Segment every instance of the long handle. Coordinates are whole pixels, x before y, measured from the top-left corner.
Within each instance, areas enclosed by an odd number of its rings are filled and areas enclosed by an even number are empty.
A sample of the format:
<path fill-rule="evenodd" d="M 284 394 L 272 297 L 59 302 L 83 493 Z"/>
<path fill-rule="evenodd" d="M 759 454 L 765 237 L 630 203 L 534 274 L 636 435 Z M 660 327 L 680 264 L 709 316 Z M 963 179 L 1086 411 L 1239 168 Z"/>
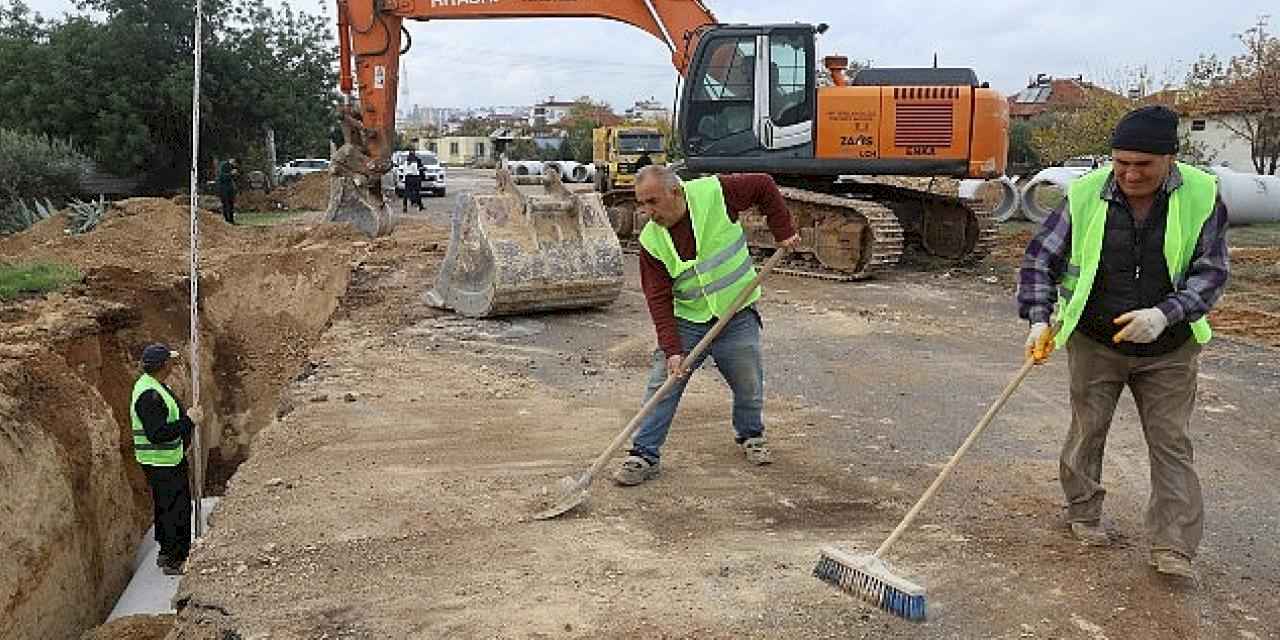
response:
<path fill-rule="evenodd" d="M 694 363 L 710 345 L 749 297 L 790 249 L 779 247 L 771 257 L 767 260 L 751 283 L 741 291 L 730 306 L 729 312 L 722 315 L 709 331 L 696 345 L 685 359 L 685 363 Z M 614 439 L 606 450 L 597 458 L 588 472 L 586 483 L 590 484 L 591 478 L 598 474 L 616 452 L 632 435 L 644 418 L 651 414 L 656 407 L 683 376 L 669 375 L 664 383 L 642 407 L 626 426 Z"/>
<path fill-rule="evenodd" d="M 1012 381 L 1010 381 L 997 401 L 991 406 L 978 424 L 943 468 L 937 477 L 891 534 L 873 554 L 878 557 L 882 556 L 898 539 L 912 523 L 926 504 L 931 500 L 958 462 L 990 423 L 998 412 L 1035 365 L 1034 359 L 1028 358 Z"/>

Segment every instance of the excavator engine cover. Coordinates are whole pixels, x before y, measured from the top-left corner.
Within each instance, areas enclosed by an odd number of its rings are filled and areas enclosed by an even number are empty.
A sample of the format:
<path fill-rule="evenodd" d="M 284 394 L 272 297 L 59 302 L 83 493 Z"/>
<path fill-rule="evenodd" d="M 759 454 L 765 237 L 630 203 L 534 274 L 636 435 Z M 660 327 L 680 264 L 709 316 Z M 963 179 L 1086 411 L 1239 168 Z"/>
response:
<path fill-rule="evenodd" d="M 598 194 L 588 192 L 572 193 L 561 182 L 557 173 L 533 177 L 514 177 L 504 169 L 499 169 L 497 194 L 465 194 L 459 198 L 452 217 L 450 242 L 435 285 L 425 298 L 432 307 L 451 309 L 466 316 L 483 317 L 601 306 L 611 303 L 620 293 L 623 281 L 622 249 Z"/>

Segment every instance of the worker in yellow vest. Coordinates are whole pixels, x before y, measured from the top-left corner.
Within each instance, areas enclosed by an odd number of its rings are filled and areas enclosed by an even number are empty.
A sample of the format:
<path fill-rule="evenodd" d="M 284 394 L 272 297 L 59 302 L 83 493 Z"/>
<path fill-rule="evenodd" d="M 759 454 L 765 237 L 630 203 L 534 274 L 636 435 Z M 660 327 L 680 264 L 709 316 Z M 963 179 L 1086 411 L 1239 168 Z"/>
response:
<path fill-rule="evenodd" d="M 1111 139 L 1113 163 L 1079 178 L 1070 186 L 1066 203 L 1050 216 L 1028 246 L 1019 274 L 1018 302 L 1021 316 L 1032 324 L 1026 343 L 1026 355 L 1042 363 L 1056 347 L 1067 347 L 1072 420 L 1060 460 L 1060 480 L 1067 502 L 1067 518 L 1073 535 L 1085 544 L 1101 546 L 1111 541 L 1101 518 L 1105 490 L 1100 481 L 1104 446 L 1120 394 L 1126 385 L 1135 399 L 1150 458 L 1151 492 L 1145 517 L 1152 566 L 1161 574 L 1194 578 L 1191 562 L 1202 538 L 1204 505 L 1188 430 L 1195 399 L 1200 350 L 1212 337 L 1206 315 L 1223 293 L 1230 274 L 1226 241 L 1227 216 L 1213 175 L 1173 159 L 1178 147 L 1178 116 L 1166 107 L 1148 106 L 1129 112 L 1116 125 Z M 1053 336 L 1049 326 L 1055 307 L 1060 330 Z"/>
<path fill-rule="evenodd" d="M 153 497 L 155 538 L 160 548 L 157 563 L 166 575 L 181 574 L 191 546 L 192 514 L 192 498 L 184 446 L 201 417 L 198 407 L 187 413 L 173 393 L 163 382 L 173 370 L 173 360 L 179 355 L 162 344 L 150 344 L 144 349 L 141 361 L 143 371 L 133 386 L 130 409 L 135 456 L 145 473 Z"/>
<path fill-rule="evenodd" d="M 636 430 L 630 454 L 615 475 L 615 481 L 624 486 L 637 485 L 658 476 L 660 452 L 690 373 L 702 362 L 685 362 L 685 357 L 756 276 L 744 232 L 737 218 L 740 212 L 754 207 L 764 215 L 778 244 L 793 248 L 798 242 L 793 220 L 772 177 L 762 174 L 710 176 L 683 182 L 665 165 L 647 165 L 636 174 L 636 197 L 640 212 L 651 217 L 641 232 L 640 270 L 642 286 L 658 338 L 645 398 L 646 403 L 670 375 L 683 378 Z M 733 393 L 732 425 L 736 442 L 749 462 L 760 466 L 772 462 L 764 433 L 763 414 L 764 383 L 760 337 L 762 320 L 754 305 L 760 295 L 758 287 L 707 349 Z"/>

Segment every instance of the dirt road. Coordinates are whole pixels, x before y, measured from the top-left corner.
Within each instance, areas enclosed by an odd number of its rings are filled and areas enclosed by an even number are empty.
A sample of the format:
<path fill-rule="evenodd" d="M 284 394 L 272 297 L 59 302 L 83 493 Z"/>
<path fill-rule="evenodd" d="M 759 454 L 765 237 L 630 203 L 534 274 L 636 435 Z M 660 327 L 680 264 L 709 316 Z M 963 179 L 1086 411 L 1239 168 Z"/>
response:
<path fill-rule="evenodd" d="M 1110 525 L 1120 544 L 1104 550 L 1080 548 L 1064 531 L 1055 457 L 1069 419 L 1063 357 L 1036 371 L 891 559 L 929 589 L 930 621 L 913 625 L 874 611 L 809 576 L 820 545 L 834 543 L 865 551 L 884 538 L 1017 368 L 1023 332 L 1005 290 L 1012 275 L 1002 270 L 993 284 L 941 273 L 899 273 L 857 286 L 778 277 L 764 298 L 768 430 L 778 462 L 767 468 L 750 468 L 732 444 L 726 387 L 710 366 L 692 381 L 665 451 L 663 477 L 644 487 L 623 489 L 598 481 L 589 508 L 556 521 L 526 522 L 545 485 L 588 464 L 637 408 L 654 339 L 631 257 L 626 292 L 607 310 L 492 321 L 466 320 L 432 311 L 420 302 L 441 256 L 449 197 L 410 217 L 357 271 L 342 310 L 312 352 L 310 373 L 285 390 L 292 410 L 262 432 L 231 483 L 182 581 L 178 638 L 312 638 L 1280 638 L 1280 494 L 1280 446 L 1273 414 L 1280 378 L 1274 350 L 1217 340 L 1205 354 L 1194 436 L 1208 507 L 1198 586 L 1165 582 L 1148 568 L 1140 515 L 1146 499 L 1146 455 L 1129 396 L 1118 411 L 1105 467 Z M 453 170 L 451 192 L 487 186 L 487 176 Z"/>

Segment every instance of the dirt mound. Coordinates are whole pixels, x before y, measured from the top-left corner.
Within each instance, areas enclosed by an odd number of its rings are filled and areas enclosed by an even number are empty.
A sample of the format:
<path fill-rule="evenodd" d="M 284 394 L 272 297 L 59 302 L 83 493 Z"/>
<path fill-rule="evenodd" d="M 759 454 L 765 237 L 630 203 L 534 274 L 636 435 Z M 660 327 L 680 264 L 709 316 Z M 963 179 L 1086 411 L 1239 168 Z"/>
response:
<path fill-rule="evenodd" d="M 122 618 L 101 626 L 83 635 L 79 640 L 163 640 L 173 626 L 175 617 L 171 615 L 136 615 Z"/>
<path fill-rule="evenodd" d="M 285 201 L 290 209 L 313 210 L 323 210 L 327 208 L 330 195 L 330 174 L 326 172 L 305 175 L 285 188 Z"/>
<path fill-rule="evenodd" d="M 190 227 L 188 210 L 164 198 L 132 198 L 112 204 L 106 218 L 94 231 L 80 235 L 67 235 L 61 214 L 45 220 L 26 231 L 0 240 L 0 260 L 51 260 L 72 264 L 87 272 L 101 267 L 124 267 L 147 273 L 183 274 L 189 270 L 188 254 Z M 333 242 L 348 243 L 365 240 L 358 232 L 346 225 L 291 226 L 287 228 L 231 226 L 226 224 L 218 214 L 202 210 L 200 230 L 202 265 L 212 270 L 232 256 L 244 253 L 286 251 L 294 247 Z"/>

